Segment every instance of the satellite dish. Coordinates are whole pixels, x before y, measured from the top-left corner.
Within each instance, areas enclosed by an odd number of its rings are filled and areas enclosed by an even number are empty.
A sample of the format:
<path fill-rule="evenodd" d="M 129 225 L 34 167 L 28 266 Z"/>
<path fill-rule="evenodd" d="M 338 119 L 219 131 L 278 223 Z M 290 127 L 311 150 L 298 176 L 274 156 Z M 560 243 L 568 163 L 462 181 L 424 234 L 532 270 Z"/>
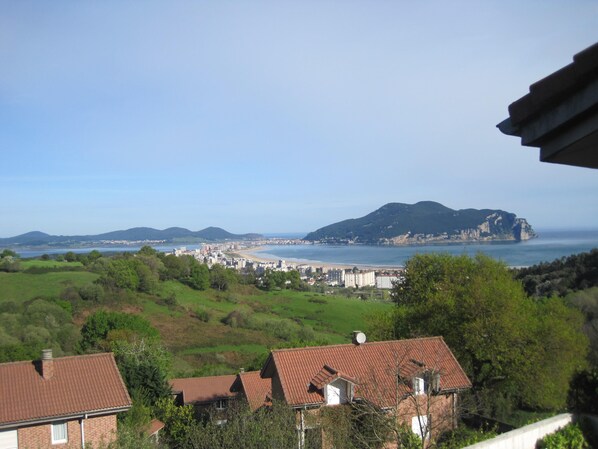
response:
<path fill-rule="evenodd" d="M 354 343 L 360 345 L 366 342 L 366 336 L 363 332 L 359 331 L 355 331 L 354 334 L 354 338 L 353 336 Z"/>

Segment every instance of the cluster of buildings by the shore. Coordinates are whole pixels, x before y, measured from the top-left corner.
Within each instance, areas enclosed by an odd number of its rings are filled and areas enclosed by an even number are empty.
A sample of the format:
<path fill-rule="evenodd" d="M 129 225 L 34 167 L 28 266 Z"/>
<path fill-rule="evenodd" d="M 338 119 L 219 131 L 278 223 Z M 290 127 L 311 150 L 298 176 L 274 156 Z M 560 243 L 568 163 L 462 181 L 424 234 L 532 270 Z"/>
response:
<path fill-rule="evenodd" d="M 173 250 L 172 254 L 179 256 L 188 255 L 209 266 L 217 264 L 243 272 L 252 271 L 258 276 L 263 275 L 267 270 L 274 271 L 298 271 L 302 279 L 309 284 L 323 283 L 330 286 L 353 288 L 374 287 L 378 289 L 391 289 L 394 283 L 401 282 L 404 278 L 404 272 L 402 268 L 375 269 L 369 268 L 361 269 L 357 267 L 350 268 L 335 266 L 318 265 L 306 263 L 268 260 L 256 258 L 246 252 L 255 245 L 248 246 L 246 242 L 228 242 L 221 244 L 204 245 L 196 249 L 189 249 L 182 247 Z"/>

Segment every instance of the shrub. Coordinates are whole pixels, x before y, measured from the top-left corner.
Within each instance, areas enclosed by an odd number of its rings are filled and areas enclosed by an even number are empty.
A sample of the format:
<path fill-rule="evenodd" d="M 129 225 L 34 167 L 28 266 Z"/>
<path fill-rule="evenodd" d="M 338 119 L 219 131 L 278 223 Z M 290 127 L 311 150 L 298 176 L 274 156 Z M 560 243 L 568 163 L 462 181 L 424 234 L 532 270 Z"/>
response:
<path fill-rule="evenodd" d="M 171 292 L 164 300 L 164 302 L 167 306 L 172 307 L 174 307 L 178 305 L 178 300 L 177 302 L 176 294 L 173 292 Z"/>
<path fill-rule="evenodd" d="M 89 316 L 81 329 L 81 349 L 85 351 L 92 348 L 96 348 L 104 343 L 110 331 L 115 330 L 128 330 L 135 334 L 141 338 L 157 339 L 159 335 L 157 330 L 151 326 L 150 322 L 139 316 L 130 314 L 115 312 L 109 312 L 101 310 Z"/>
<path fill-rule="evenodd" d="M 196 311 L 195 315 L 199 320 L 203 322 L 207 322 L 209 321 L 211 317 L 211 312 L 204 308 L 200 308 Z"/>
<path fill-rule="evenodd" d="M 576 424 L 570 424 L 556 432 L 548 435 L 538 442 L 537 447 L 539 449 L 582 449 L 589 448 L 589 446 L 580 427 Z"/>
<path fill-rule="evenodd" d="M 462 425 L 456 429 L 445 433 L 439 438 L 438 449 L 458 449 L 498 436 L 495 430 L 472 429 Z"/>
<path fill-rule="evenodd" d="M 79 296 L 85 301 L 102 302 L 104 298 L 104 291 L 101 285 L 92 283 L 89 283 L 79 288 Z"/>
<path fill-rule="evenodd" d="M 251 314 L 247 311 L 243 309 L 235 309 L 222 319 L 223 323 L 230 326 L 234 328 L 241 327 L 247 327 L 249 318 Z"/>

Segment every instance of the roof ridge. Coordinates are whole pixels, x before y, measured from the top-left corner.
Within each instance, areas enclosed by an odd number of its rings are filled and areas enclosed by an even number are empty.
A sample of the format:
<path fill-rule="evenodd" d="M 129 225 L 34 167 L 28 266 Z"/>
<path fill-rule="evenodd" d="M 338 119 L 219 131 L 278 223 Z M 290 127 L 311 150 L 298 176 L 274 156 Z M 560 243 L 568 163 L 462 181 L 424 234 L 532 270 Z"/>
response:
<path fill-rule="evenodd" d="M 324 349 L 342 347 L 350 347 L 369 346 L 387 344 L 402 342 L 418 341 L 427 340 L 442 340 L 442 336 L 427 336 L 429 337 L 406 338 L 407 339 L 389 340 L 368 342 L 357 345 L 353 343 L 347 343 L 331 345 L 311 346 L 288 348 L 275 349 L 271 350 L 271 353 L 290 352 L 295 351 L 299 351 L 311 349 Z"/>

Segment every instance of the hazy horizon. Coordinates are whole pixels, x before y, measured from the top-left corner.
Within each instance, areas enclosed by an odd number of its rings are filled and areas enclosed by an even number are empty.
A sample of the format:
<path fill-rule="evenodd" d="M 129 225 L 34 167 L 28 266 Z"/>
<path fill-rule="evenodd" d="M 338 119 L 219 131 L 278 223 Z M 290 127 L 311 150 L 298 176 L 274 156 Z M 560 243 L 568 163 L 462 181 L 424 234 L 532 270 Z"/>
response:
<path fill-rule="evenodd" d="M 311 231 L 344 219 L 361 217 L 390 202 L 436 201 L 454 209 L 502 209 L 526 219 L 535 228 L 598 228 L 598 171 L 539 162 L 539 149 L 522 147 L 518 138 L 503 135 L 495 126 L 508 116 L 508 105 L 527 93 L 531 84 L 572 62 L 573 55 L 596 42 L 598 3 L 587 0 L 566 3 L 535 1 L 379 2 L 286 2 L 258 1 L 247 3 L 173 1 L 167 4 L 152 0 L 143 3 L 109 0 L 101 2 L 25 1 L 0 3 L 0 144 L 3 170 L 0 179 L 4 213 L 0 228 L 1 236 L 15 236 L 35 230 L 54 235 L 90 235 L 142 226 L 163 229 L 174 226 L 197 230 L 216 225 L 232 233 L 270 233 L 299 228 Z"/>

